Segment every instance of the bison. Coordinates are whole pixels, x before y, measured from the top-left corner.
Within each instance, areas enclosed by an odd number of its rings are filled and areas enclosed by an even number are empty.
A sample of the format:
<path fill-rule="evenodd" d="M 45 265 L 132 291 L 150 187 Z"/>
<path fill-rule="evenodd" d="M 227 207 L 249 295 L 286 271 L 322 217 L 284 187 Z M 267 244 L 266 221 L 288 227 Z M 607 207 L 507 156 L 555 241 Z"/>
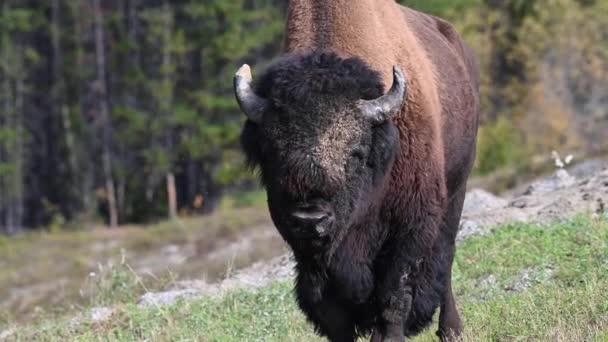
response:
<path fill-rule="evenodd" d="M 247 118 L 241 136 L 242 147 L 250 165 L 259 169 L 261 180 L 266 189 L 271 217 L 279 232 L 292 249 L 296 262 L 295 292 L 298 304 L 318 333 L 334 341 L 351 341 L 363 336 L 371 336 L 372 341 L 401 341 L 420 332 L 429 325 L 436 309 L 440 307 L 438 336 L 444 341 L 460 334 L 462 325 L 452 293 L 451 271 L 467 179 L 474 163 L 479 115 L 479 76 L 475 57 L 450 24 L 442 19 L 400 6 L 392 0 L 290 0 L 284 44 L 285 54 L 267 68 L 263 75 L 253 83 L 249 67 L 245 65 L 237 72 L 234 81 L 236 99 Z"/>

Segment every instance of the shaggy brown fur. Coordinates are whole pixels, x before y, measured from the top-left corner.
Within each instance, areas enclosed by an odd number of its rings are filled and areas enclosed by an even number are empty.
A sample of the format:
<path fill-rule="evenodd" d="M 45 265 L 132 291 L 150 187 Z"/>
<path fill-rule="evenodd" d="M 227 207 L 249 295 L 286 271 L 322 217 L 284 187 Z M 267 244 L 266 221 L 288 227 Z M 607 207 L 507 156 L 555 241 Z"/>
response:
<path fill-rule="evenodd" d="M 358 57 L 382 74 L 384 84 L 390 85 L 392 81 L 392 65 L 401 65 L 408 79 L 408 100 L 403 112 L 396 120 L 403 136 L 411 136 L 410 141 L 418 142 L 419 148 L 424 149 L 423 144 L 430 142 L 433 150 L 430 154 L 437 155 L 454 156 L 454 159 L 461 159 L 458 152 L 461 145 L 450 132 L 471 137 L 477 130 L 477 116 L 472 114 L 477 108 L 478 69 L 473 54 L 463 43 L 451 25 L 444 20 L 421 13 L 399 5 L 393 0 L 290 0 L 284 45 L 286 53 L 302 53 L 322 49 L 329 49 L 345 57 Z M 405 118 L 416 123 L 415 132 L 407 132 Z M 446 161 L 438 156 L 436 167 L 443 167 Z M 443 137 L 450 141 L 447 150 L 443 148 Z M 413 136 L 422 137 L 417 140 Z"/>
<path fill-rule="evenodd" d="M 398 145 L 391 156 L 379 157 L 386 170 L 375 170 L 381 180 L 381 172 L 389 172 L 388 185 L 373 190 L 374 204 L 361 210 L 361 218 L 353 221 L 352 228 L 339 231 L 340 238 L 333 237 L 330 257 L 324 261 L 317 261 L 317 251 L 308 248 L 287 225 L 276 225 L 294 250 L 298 264 L 298 302 L 319 331 L 333 340 L 350 340 L 373 329 L 372 341 L 393 341 L 419 332 L 429 324 L 438 304 L 441 309 L 438 334 L 444 339 L 460 334 L 462 326 L 451 291 L 451 267 L 467 178 L 473 165 L 479 113 L 478 92 L 479 77 L 475 58 L 448 22 L 398 5 L 392 0 L 290 0 L 285 39 L 285 52 L 295 57 L 277 66 L 266 75 L 257 89 L 259 95 L 274 100 L 276 112 L 301 118 L 292 122 L 277 115 L 266 115 L 262 126 L 248 122 L 244 131 L 244 149 L 254 164 L 261 164 L 263 177 L 269 190 L 269 201 L 274 222 L 287 222 L 280 210 L 284 202 L 278 194 L 285 189 L 298 186 L 302 191 L 288 192 L 294 194 L 324 193 L 332 182 L 357 193 L 357 187 L 347 182 L 349 142 L 367 137 L 367 130 L 351 111 L 332 106 L 331 94 L 341 94 L 346 90 L 327 90 L 328 95 L 307 93 L 307 80 L 323 80 L 322 74 L 329 71 L 345 75 L 354 68 L 376 72 L 387 90 L 392 81 L 392 67 L 396 65 L 403 69 L 408 82 L 407 104 L 392 120 L 393 125 L 380 127 L 374 134 L 374 153 L 380 153 L 377 146 L 390 146 L 391 129 L 398 133 Z M 282 104 L 281 82 L 296 82 L 294 99 Z M 305 142 L 316 134 L 314 141 L 319 150 L 309 153 L 304 143 L 286 149 L 276 143 Z M 306 158 L 319 159 L 310 168 L 311 172 L 301 171 Z M 258 146 L 265 136 L 294 137 L 287 140 L 278 138 Z M 310 107 L 296 105 L 299 98 L 315 100 Z M 309 68 L 293 76 L 288 71 L 303 65 Z M 282 179 L 296 179 L 291 185 L 281 186 Z M 317 51 L 330 51 L 343 61 Z M 367 86 L 360 85 L 359 93 L 363 95 Z M 351 56 L 363 62 L 350 62 Z M 281 120 L 295 127 L 281 125 Z M 378 145 L 378 141 L 386 141 L 386 145 Z M 319 126 L 325 130 L 319 136 Z"/>
<path fill-rule="evenodd" d="M 404 69 L 409 85 L 407 104 L 402 112 L 394 119 L 404 144 L 393 170 L 392 194 L 396 202 L 411 208 L 429 211 L 420 215 L 433 214 L 439 226 L 441 208 L 445 208 L 451 200 L 454 207 L 460 208 L 465 186 L 461 179 L 469 173 L 474 157 L 471 153 L 475 146 L 479 112 L 478 96 L 479 74 L 474 55 L 464 44 L 452 26 L 442 19 L 421 13 L 399 5 L 393 0 L 290 0 L 285 39 L 285 51 L 289 53 L 311 51 L 321 48 L 331 50 L 345 57 L 356 56 L 368 63 L 373 69 L 381 72 L 385 84 L 391 84 L 391 66 L 399 65 Z M 448 328 L 459 332 L 461 323 L 453 303 L 449 271 L 448 278 L 448 292 L 442 302 L 442 321 Z M 449 235 L 456 235 L 455 227 L 449 227 Z M 428 208 L 438 208 L 435 213 Z"/>

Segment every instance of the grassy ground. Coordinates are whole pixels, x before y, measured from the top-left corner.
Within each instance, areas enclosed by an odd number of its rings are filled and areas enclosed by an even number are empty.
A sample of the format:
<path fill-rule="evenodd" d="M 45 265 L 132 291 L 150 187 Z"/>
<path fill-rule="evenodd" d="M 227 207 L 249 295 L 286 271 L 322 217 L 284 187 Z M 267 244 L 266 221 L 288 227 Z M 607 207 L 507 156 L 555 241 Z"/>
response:
<path fill-rule="evenodd" d="M 263 194 L 258 192 L 236 197 L 227 197 L 217 212 L 210 216 L 195 218 L 186 218 L 144 226 L 124 226 L 114 230 L 99 226 L 89 229 L 68 229 L 51 232 L 30 233 L 11 238 L 0 237 L 0 322 L 15 321 L 23 322 L 92 305 L 107 304 L 108 299 L 101 302 L 96 292 L 102 291 L 105 285 L 97 286 L 106 279 L 121 276 L 117 270 L 124 261 L 153 289 L 161 288 L 178 279 L 205 279 L 212 280 L 222 276 L 229 267 L 239 267 L 248 265 L 254 261 L 280 255 L 284 250 L 284 245 L 270 222 Z M 228 250 L 224 248 L 244 237 L 248 235 L 253 242 L 249 249 Z M 122 300 L 119 295 L 115 297 L 114 302 Z M 145 290 L 138 288 L 136 295 Z M 225 249 L 221 254 L 216 252 Z"/>
<path fill-rule="evenodd" d="M 474 238 L 465 242 L 459 247 L 454 272 L 455 292 L 466 324 L 466 341 L 608 341 L 608 223 L 608 218 L 592 218 L 584 216 L 548 228 L 534 225 L 517 224 L 497 229 L 489 236 Z M 290 284 L 279 283 L 256 293 L 234 292 L 222 299 L 202 299 L 162 308 L 141 309 L 128 300 L 117 306 L 112 318 L 102 323 L 86 322 L 80 325 L 69 324 L 69 320 L 51 320 L 29 328 L 19 329 L 9 340 L 29 340 L 35 337 L 40 340 L 59 341 L 70 340 L 93 341 L 99 340 L 120 341 L 318 341 L 294 303 Z M 435 341 L 434 327 L 424 334 L 414 341 Z"/>

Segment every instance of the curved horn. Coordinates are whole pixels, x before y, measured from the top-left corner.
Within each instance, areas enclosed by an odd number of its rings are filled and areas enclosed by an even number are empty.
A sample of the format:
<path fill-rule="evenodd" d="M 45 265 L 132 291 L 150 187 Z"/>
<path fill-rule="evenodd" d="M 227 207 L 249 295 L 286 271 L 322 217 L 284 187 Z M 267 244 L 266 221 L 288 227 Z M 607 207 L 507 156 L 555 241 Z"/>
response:
<path fill-rule="evenodd" d="M 374 125 L 382 124 L 396 113 L 400 111 L 405 101 L 407 94 L 407 82 L 403 72 L 399 66 L 393 66 L 393 85 L 387 94 L 375 100 L 360 100 L 360 107 L 364 116 L 368 118 L 372 123 Z"/>
<path fill-rule="evenodd" d="M 236 72 L 234 79 L 234 90 L 237 101 L 241 109 L 250 120 L 255 123 L 261 123 L 263 112 L 268 108 L 269 104 L 268 100 L 262 98 L 255 94 L 251 86 L 252 79 L 250 65 L 245 64 Z"/>

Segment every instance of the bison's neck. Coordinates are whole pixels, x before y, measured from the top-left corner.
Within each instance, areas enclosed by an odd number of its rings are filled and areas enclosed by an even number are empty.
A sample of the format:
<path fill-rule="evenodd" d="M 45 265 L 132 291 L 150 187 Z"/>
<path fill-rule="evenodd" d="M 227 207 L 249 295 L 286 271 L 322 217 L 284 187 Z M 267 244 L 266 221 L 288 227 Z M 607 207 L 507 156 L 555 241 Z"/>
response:
<path fill-rule="evenodd" d="M 391 72 L 393 65 L 399 65 L 404 69 L 408 84 L 408 97 L 405 108 L 394 120 L 400 132 L 401 140 L 407 142 L 407 148 L 402 149 L 397 159 L 395 169 L 410 170 L 412 174 L 425 174 L 424 168 L 429 160 L 441 159 L 436 169 L 441 171 L 443 159 L 439 158 L 442 143 L 440 120 L 442 113 L 442 106 L 440 100 L 440 91 L 435 66 L 427 55 L 427 47 L 436 44 L 443 39 L 436 27 L 437 23 L 432 18 L 398 5 L 394 0 L 290 0 L 285 40 L 285 49 L 287 53 L 306 52 L 317 49 L 329 49 L 345 57 L 355 56 L 361 58 L 382 75 L 385 87 L 389 87 L 393 80 Z M 410 153 L 417 156 L 420 166 L 413 165 L 408 156 Z"/>
<path fill-rule="evenodd" d="M 390 79 L 391 61 L 394 61 L 394 36 L 398 33 L 402 45 L 406 29 L 406 25 L 402 9 L 392 0 L 290 0 L 286 30 L 285 43 L 285 52 L 302 52 L 317 49 L 329 49 L 345 56 L 356 56 L 364 59 L 376 69 L 384 73 Z"/>

